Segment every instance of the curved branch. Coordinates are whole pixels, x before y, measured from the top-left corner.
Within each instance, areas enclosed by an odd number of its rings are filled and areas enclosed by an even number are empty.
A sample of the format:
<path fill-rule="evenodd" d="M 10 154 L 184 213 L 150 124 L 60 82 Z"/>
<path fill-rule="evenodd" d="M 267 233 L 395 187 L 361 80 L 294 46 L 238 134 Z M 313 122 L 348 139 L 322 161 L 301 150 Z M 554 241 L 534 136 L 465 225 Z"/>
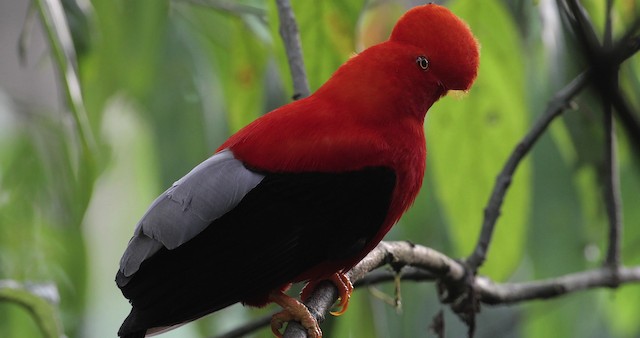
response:
<path fill-rule="evenodd" d="M 640 266 L 634 267 L 621 267 L 616 270 L 606 267 L 538 281 L 517 283 L 495 283 L 485 276 L 477 276 L 471 279 L 470 285 L 479 301 L 489 305 L 507 305 L 534 299 L 549 299 L 579 291 L 600 287 L 615 287 L 627 283 L 640 282 Z M 376 248 L 347 274 L 354 284 L 364 285 L 362 281 L 368 279 L 371 271 L 387 264 L 397 267 L 409 266 L 414 268 L 402 274 L 402 280 L 433 280 L 434 276 L 442 283 L 453 284 L 464 282 L 467 277 L 463 264 L 441 253 L 426 247 L 405 242 L 381 242 Z M 319 285 L 306 303 L 310 311 L 319 321 L 323 321 L 325 315 L 338 298 L 337 291 L 334 285 L 328 282 Z M 306 330 L 296 322 L 291 322 L 284 334 L 284 338 L 307 338 Z M 393 281 L 395 277 L 393 272 L 377 272 L 374 283 Z"/>
<path fill-rule="evenodd" d="M 298 28 L 292 8 L 289 0 L 276 0 L 280 22 L 280 26 L 279 31 L 284 43 L 292 77 L 294 90 L 293 99 L 295 100 L 309 96 L 310 92 L 305 69 L 304 62 Z"/>
<path fill-rule="evenodd" d="M 465 269 L 460 263 L 437 251 L 430 248 L 404 241 L 400 242 L 386 242 L 382 241 L 362 260 L 346 274 L 354 284 L 370 272 L 389 263 L 397 270 L 406 265 L 425 269 L 443 279 L 450 280 L 462 280 L 465 275 Z M 338 299 L 338 292 L 335 286 L 328 281 L 319 285 L 305 303 L 311 312 L 320 322 L 324 320 L 324 316 Z M 306 330 L 296 322 L 290 322 L 284 334 L 284 338 L 306 338 Z"/>
<path fill-rule="evenodd" d="M 500 209 L 514 173 L 519 164 L 527 153 L 553 120 L 563 112 L 573 97 L 579 93 L 589 82 L 598 82 L 598 74 L 601 70 L 601 65 L 594 61 L 590 68 L 579 75 L 556 94 L 553 100 L 549 102 L 547 109 L 513 151 L 499 175 L 484 212 L 485 213 L 480 235 L 473 253 L 467 259 L 468 266 L 475 272 L 483 263 L 486 258 L 494 227 L 500 214 Z M 620 64 L 640 50 L 640 37 L 634 35 L 640 26 L 640 19 L 636 19 L 624 36 L 617 44 L 610 49 L 610 55 L 615 70 Z M 633 140 L 632 144 L 634 149 L 640 149 L 640 133 L 634 132 L 640 130 L 640 124 L 628 108 L 624 106 L 624 99 L 620 97 L 619 91 L 614 91 L 612 104 L 623 121 L 623 125 L 628 131 L 629 137 Z M 592 29 L 584 12 L 577 2 L 573 1 L 568 4 L 573 6 L 574 23 L 578 28 L 587 50 L 593 49 L 598 39 L 594 40 Z"/>
<path fill-rule="evenodd" d="M 515 148 L 498 176 L 491 195 L 487 204 L 484 210 L 484 218 L 479 238 L 474 251 L 471 256 L 467 258 L 467 262 L 472 271 L 476 271 L 482 264 L 486 258 L 489 244 L 491 240 L 495 224 L 500 215 L 500 209 L 514 173 L 520 163 L 528 152 L 554 119 L 560 115 L 568 106 L 573 97 L 579 93 L 587 85 L 589 78 L 589 72 L 583 72 L 574 79 L 557 93 L 553 100 L 550 101 L 546 110 Z"/>
<path fill-rule="evenodd" d="M 437 280 L 445 284 L 453 284 L 465 282 L 467 277 L 463 263 L 452 259 L 436 250 L 406 242 L 381 242 L 376 248 L 347 274 L 356 287 L 395 281 L 396 273 L 391 271 L 373 271 L 389 263 L 397 271 L 401 269 L 401 280 L 432 281 Z M 612 268 L 605 266 L 600 268 L 537 281 L 509 283 L 496 283 L 484 276 L 476 276 L 470 280 L 470 286 L 480 302 L 489 305 L 508 305 L 535 299 L 550 299 L 576 292 L 601 287 L 615 288 L 623 284 L 640 282 L 640 266 Z M 311 313 L 321 322 L 338 298 L 337 290 L 333 284 L 327 282 L 320 284 L 306 302 Z M 271 316 L 265 316 L 217 338 L 239 337 L 269 324 Z M 284 334 L 284 338 L 306 338 L 306 330 L 296 322 L 290 322 Z"/>

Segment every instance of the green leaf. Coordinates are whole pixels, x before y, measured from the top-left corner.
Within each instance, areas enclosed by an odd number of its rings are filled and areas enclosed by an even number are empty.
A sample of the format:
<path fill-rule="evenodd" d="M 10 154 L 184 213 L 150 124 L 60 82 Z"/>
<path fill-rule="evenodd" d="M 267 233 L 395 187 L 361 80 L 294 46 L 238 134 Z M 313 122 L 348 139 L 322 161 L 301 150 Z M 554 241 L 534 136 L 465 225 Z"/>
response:
<path fill-rule="evenodd" d="M 468 96 L 459 101 L 448 97 L 435 104 L 427 116 L 428 160 L 427 168 L 434 177 L 436 193 L 447 219 L 456 255 L 468 255 L 475 245 L 482 221 L 483 213 L 497 175 L 520 139 L 525 135 L 529 117 L 525 103 L 524 89 L 523 54 L 515 25 L 502 6 L 497 1 L 467 2 L 460 1 L 453 4 L 452 10 L 468 23 L 482 46 L 479 75 Z M 530 166 L 527 160 L 520 164 L 502 207 L 502 215 L 498 221 L 489 253 L 483 272 L 499 280 L 508 277 L 523 256 L 525 228 L 529 211 Z"/>
<path fill-rule="evenodd" d="M 62 313 L 81 313 L 84 307 L 86 259 L 83 235 L 80 226 L 86 207 L 93 182 L 85 183 L 74 176 L 74 163 L 68 151 L 71 147 L 69 139 L 60 125 L 44 117 L 37 118 L 34 112 L 26 111 L 24 116 L 32 116 L 29 120 L 12 125 L 16 137 L 8 140 L 0 149 L 1 171 L 0 189 L 3 200 L 0 205 L 0 277 L 22 280 L 54 280 L 59 288 L 61 298 L 65 300 L 61 305 Z M 62 316 L 68 333 L 73 336 L 79 325 L 79 316 Z M 10 319 L 4 322 L 3 328 L 22 336 L 21 320 L 14 321 Z M 8 309 L 8 318 L 21 318 L 15 309 Z"/>
<path fill-rule="evenodd" d="M 64 335 L 57 311 L 55 306 L 32 290 L 19 283 L 12 280 L 0 280 L 0 302 L 9 302 L 23 307 L 30 313 L 40 329 L 44 337 L 51 338 L 64 337 Z M 45 288 L 55 288 L 55 286 L 46 285 Z"/>
<path fill-rule="evenodd" d="M 523 337 L 527 338 L 548 337 L 578 338 L 581 337 L 609 337 L 603 329 L 602 321 L 603 317 L 599 311 L 602 307 L 600 303 L 601 296 L 610 296 L 610 290 L 592 290 L 594 291 L 580 292 L 564 297 L 544 302 L 533 302 L 525 305 L 526 312 L 522 317 L 534 319 L 536 320 L 528 320 L 523 323 Z"/>
<path fill-rule="evenodd" d="M 131 2 L 119 0 L 113 1 L 97 1 L 92 4 L 94 11 L 94 39 L 91 50 L 80 62 L 81 78 L 86 103 L 93 124 L 98 124 L 102 120 L 91 115 L 101 114 L 106 101 L 117 92 L 123 91 L 137 99 L 144 97 L 154 86 L 156 72 L 161 71 L 159 61 L 163 57 L 162 44 L 165 33 L 169 1 L 165 0 L 144 0 Z M 100 130 L 99 125 L 95 125 L 93 130 Z"/>
<path fill-rule="evenodd" d="M 638 337 L 640 334 L 640 329 L 638 326 L 637 315 L 640 310 L 638 304 L 638 299 L 640 299 L 640 290 L 637 286 L 624 286 L 608 295 L 608 307 L 603 312 L 610 322 L 611 324 L 612 331 L 616 333 L 616 337 Z"/>
<path fill-rule="evenodd" d="M 248 124 L 264 113 L 264 82 L 270 41 L 264 39 L 261 33 L 261 24 L 254 15 L 249 14 L 239 15 L 230 15 L 212 10 L 204 10 L 193 8 L 188 15 L 195 21 L 194 28 L 198 30 L 196 34 L 200 35 L 198 41 L 202 52 L 210 58 L 211 65 L 215 70 L 215 74 L 220 82 L 230 130 L 234 132 Z"/>
<path fill-rule="evenodd" d="M 42 23 L 47 34 L 52 56 L 56 63 L 61 79 L 62 87 L 64 91 L 67 104 L 76 124 L 76 130 L 86 156 L 91 156 L 93 152 L 97 152 L 96 141 L 90 127 L 82 96 L 81 87 L 77 73 L 76 64 L 76 53 L 62 3 L 57 0 L 38 0 L 34 2 L 38 9 Z"/>

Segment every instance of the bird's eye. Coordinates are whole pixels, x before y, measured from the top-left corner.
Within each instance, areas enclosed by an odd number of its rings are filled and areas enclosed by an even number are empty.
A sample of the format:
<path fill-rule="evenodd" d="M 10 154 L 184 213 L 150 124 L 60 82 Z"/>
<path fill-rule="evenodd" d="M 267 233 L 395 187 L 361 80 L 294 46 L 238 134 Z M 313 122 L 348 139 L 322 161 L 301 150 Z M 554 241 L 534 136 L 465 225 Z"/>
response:
<path fill-rule="evenodd" d="M 427 70 L 429 67 L 429 61 L 426 57 L 422 56 L 418 56 L 416 60 L 416 64 L 423 70 Z"/>

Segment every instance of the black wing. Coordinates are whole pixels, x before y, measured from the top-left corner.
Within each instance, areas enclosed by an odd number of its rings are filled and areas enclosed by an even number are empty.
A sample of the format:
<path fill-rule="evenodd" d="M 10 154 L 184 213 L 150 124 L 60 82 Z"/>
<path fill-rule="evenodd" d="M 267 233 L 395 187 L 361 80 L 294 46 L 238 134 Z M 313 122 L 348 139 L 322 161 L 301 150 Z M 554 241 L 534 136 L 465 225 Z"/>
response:
<path fill-rule="evenodd" d="M 255 188 L 247 193 L 237 206 L 216 220 L 192 239 L 172 250 L 163 248 L 141 264 L 139 270 L 127 279 L 127 283 L 120 286 L 124 295 L 131 300 L 133 310 L 119 331 L 120 335 L 147 329 L 174 325 L 195 319 L 241 301 L 265 298 L 270 291 L 283 285 L 322 262 L 344 259 L 359 253 L 379 230 L 386 216 L 395 182 L 395 174 L 390 168 L 376 167 L 345 173 L 290 173 L 267 174 Z M 116 279 L 124 277 L 120 270 Z"/>

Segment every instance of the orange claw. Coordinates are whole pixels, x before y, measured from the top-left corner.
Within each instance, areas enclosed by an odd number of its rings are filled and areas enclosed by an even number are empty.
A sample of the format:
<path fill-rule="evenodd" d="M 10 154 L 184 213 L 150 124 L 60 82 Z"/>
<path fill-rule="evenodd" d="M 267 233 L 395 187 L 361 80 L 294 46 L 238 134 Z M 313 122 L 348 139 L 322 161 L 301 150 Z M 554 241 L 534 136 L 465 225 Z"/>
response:
<path fill-rule="evenodd" d="M 316 320 L 304 304 L 278 290 L 270 293 L 269 299 L 282 307 L 284 310 L 272 316 L 271 327 L 272 331 L 277 338 L 282 338 L 280 331 L 285 322 L 294 320 L 300 322 L 301 324 L 307 331 L 309 338 L 322 338 L 322 332 Z"/>
<path fill-rule="evenodd" d="M 338 311 L 334 311 L 330 312 L 332 315 L 337 316 L 342 315 L 347 309 L 351 294 L 353 290 L 353 285 L 345 274 L 341 272 L 339 272 L 331 275 L 327 280 L 332 282 L 336 286 L 338 290 L 339 300 L 338 306 L 342 308 Z M 309 297 L 319 283 L 326 279 L 320 279 L 318 280 L 312 280 L 308 282 L 303 289 L 301 293 L 301 299 L 304 301 Z"/>

